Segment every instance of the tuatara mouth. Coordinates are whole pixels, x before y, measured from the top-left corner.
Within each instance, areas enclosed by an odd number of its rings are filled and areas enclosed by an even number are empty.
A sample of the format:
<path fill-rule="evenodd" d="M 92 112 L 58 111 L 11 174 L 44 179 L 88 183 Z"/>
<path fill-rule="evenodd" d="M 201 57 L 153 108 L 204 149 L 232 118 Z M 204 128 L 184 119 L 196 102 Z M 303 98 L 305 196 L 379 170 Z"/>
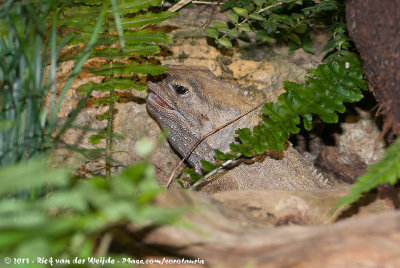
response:
<path fill-rule="evenodd" d="M 163 101 L 159 96 L 154 93 L 150 93 L 148 96 L 148 98 L 149 98 L 157 104 L 163 108 L 170 110 L 176 110 L 174 109 Z"/>
<path fill-rule="evenodd" d="M 156 94 L 152 92 L 148 94 L 148 100 L 155 104 L 160 108 L 167 111 L 172 112 L 181 117 L 185 120 L 187 119 L 181 114 L 181 113 L 170 106 L 166 103 Z"/>

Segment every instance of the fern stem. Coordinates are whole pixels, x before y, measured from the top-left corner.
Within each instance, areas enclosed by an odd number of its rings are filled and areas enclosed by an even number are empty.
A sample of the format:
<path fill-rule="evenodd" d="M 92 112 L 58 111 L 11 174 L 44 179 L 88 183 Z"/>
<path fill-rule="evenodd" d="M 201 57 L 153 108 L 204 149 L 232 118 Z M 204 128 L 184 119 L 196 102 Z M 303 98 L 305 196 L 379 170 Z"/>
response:
<path fill-rule="evenodd" d="M 106 161 L 106 179 L 109 180 L 111 176 L 111 159 L 112 139 L 112 131 L 113 113 L 113 109 L 114 103 L 113 99 L 114 95 L 114 89 L 113 87 L 110 91 L 110 98 L 108 114 L 107 128 L 106 137 L 106 149 L 105 153 Z"/>
<path fill-rule="evenodd" d="M 106 181 L 109 181 L 111 177 L 111 160 L 112 138 L 112 126 L 113 118 L 114 96 L 113 75 L 112 72 L 109 77 L 111 82 L 111 86 L 108 104 L 109 106 L 107 120 L 106 142 L 105 154 L 106 174 Z M 110 68 L 112 71 L 113 65 L 113 61 L 110 61 Z M 112 47 L 108 46 L 108 50 L 111 55 L 111 48 Z M 107 28 L 109 27 L 107 19 L 106 22 Z M 115 15 L 118 15 L 116 11 Z M 114 8 L 115 10 L 115 5 Z M 107 30 L 108 33 L 108 29 Z"/>
<path fill-rule="evenodd" d="M 240 153 L 238 153 L 236 157 L 232 159 L 226 161 L 221 165 L 208 173 L 201 178 L 192 185 L 189 189 L 191 190 L 195 190 L 199 185 L 208 180 L 208 178 L 209 178 L 218 172 L 218 171 L 223 169 L 229 165 L 236 160 L 238 160 L 243 155 Z"/>

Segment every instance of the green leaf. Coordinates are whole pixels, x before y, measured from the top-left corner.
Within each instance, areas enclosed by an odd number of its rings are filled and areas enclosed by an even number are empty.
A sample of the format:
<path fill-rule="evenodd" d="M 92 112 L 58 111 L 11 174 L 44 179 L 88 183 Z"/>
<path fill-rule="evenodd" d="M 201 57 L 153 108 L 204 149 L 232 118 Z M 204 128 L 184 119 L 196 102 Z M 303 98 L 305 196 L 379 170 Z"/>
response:
<path fill-rule="evenodd" d="M 266 2 L 266 0 L 254 0 L 254 2 L 258 7 L 262 7 Z"/>
<path fill-rule="evenodd" d="M 108 113 L 104 113 L 104 114 L 98 116 L 95 118 L 99 121 L 102 121 L 108 119 L 109 119 L 109 117 Z"/>
<path fill-rule="evenodd" d="M 118 12 L 122 15 L 124 15 L 128 13 L 135 13 L 151 6 L 155 6 L 159 5 L 162 1 L 163 0 L 118 0 Z"/>
<path fill-rule="evenodd" d="M 0 131 L 4 131 L 9 130 L 15 127 L 16 121 L 17 120 L 1 120 L 0 123 Z"/>
<path fill-rule="evenodd" d="M 258 20 L 260 21 L 264 21 L 265 19 L 264 17 L 257 13 L 253 13 L 248 16 L 252 19 Z"/>
<path fill-rule="evenodd" d="M 133 83 L 131 86 L 132 86 L 132 89 L 134 89 L 138 91 L 143 91 L 148 89 L 146 85 L 144 84 Z"/>
<path fill-rule="evenodd" d="M 310 114 L 305 114 L 303 120 L 305 129 L 307 130 L 311 130 L 312 128 L 312 115 Z"/>
<path fill-rule="evenodd" d="M 192 169 L 184 169 L 183 172 L 184 174 L 188 174 L 190 177 L 190 178 L 193 182 L 197 181 L 203 177 Z"/>
<path fill-rule="evenodd" d="M 257 40 L 261 40 L 267 42 L 273 42 L 275 39 L 271 37 L 270 37 L 266 31 L 258 31 L 256 34 L 255 39 Z"/>
<path fill-rule="evenodd" d="M 95 103 L 96 106 L 100 106 L 104 104 L 109 105 L 111 103 L 113 103 L 119 99 L 118 96 L 115 95 L 111 97 L 106 97 L 96 100 Z"/>
<path fill-rule="evenodd" d="M 214 28 L 210 27 L 206 27 L 206 32 L 207 36 L 208 36 L 212 38 L 217 39 L 219 35 L 218 30 Z"/>
<path fill-rule="evenodd" d="M 126 29 L 132 27 L 139 27 L 150 24 L 156 24 L 168 19 L 172 18 L 178 15 L 178 13 L 164 12 L 156 13 L 148 12 L 143 14 L 137 15 L 132 18 L 121 18 L 121 22 L 124 28 Z"/>
<path fill-rule="evenodd" d="M 224 153 L 216 149 L 214 149 L 215 154 L 215 158 L 218 160 L 224 160 L 222 161 L 230 160 L 235 158 L 235 155 L 228 153 Z"/>
<path fill-rule="evenodd" d="M 184 184 L 181 180 L 178 179 L 176 180 L 179 185 L 181 189 L 186 189 L 185 185 Z"/>
<path fill-rule="evenodd" d="M 203 170 L 207 172 L 209 172 L 213 170 L 218 167 L 218 165 L 214 165 L 214 164 L 208 161 L 204 160 L 200 160 L 202 167 Z"/>
<path fill-rule="evenodd" d="M 80 86 L 77 88 L 77 92 L 83 94 L 81 93 L 86 94 L 91 91 L 94 90 L 100 91 L 107 92 L 113 89 L 126 90 L 134 89 L 139 91 L 147 89 L 147 85 L 141 84 L 136 83 L 129 79 L 119 78 L 112 78 L 112 79 L 104 81 L 105 82 L 99 83 L 89 82 Z"/>
<path fill-rule="evenodd" d="M 237 29 L 235 28 L 232 29 L 228 31 L 227 30 L 227 34 L 229 37 L 236 38 L 239 36 L 239 33 Z"/>
<path fill-rule="evenodd" d="M 314 54 L 314 51 L 312 47 L 312 41 L 310 37 L 309 38 L 309 33 L 306 33 L 302 35 L 301 36 L 302 47 L 304 51 L 309 53 Z"/>
<path fill-rule="evenodd" d="M 245 143 L 250 143 L 251 130 L 249 128 L 245 128 L 243 129 L 239 129 L 234 132 L 237 134 L 238 134 L 240 139 L 242 143 L 247 144 Z"/>
<path fill-rule="evenodd" d="M 301 34 L 302 34 L 303 32 L 304 34 L 307 29 L 307 25 L 304 23 L 300 23 L 295 29 L 294 27 L 294 31 Z"/>
<path fill-rule="evenodd" d="M 33 160 L 24 161 L 18 164 L 6 167 L 0 168 L 0 196 L 14 192 L 20 191 L 41 186 L 42 185 L 47 184 L 55 186 L 66 186 L 69 182 L 70 169 L 51 169 L 47 167 L 46 163 L 46 159 L 31 159 Z"/>
<path fill-rule="evenodd" d="M 88 140 L 91 144 L 95 145 L 101 143 L 99 142 L 107 137 L 103 134 L 93 134 L 95 135 L 91 135 Z"/>
<path fill-rule="evenodd" d="M 284 142 L 288 139 L 290 134 L 298 133 L 299 129 L 297 126 L 300 124 L 299 116 L 303 116 L 303 122 L 306 129 L 312 129 L 312 114 L 317 114 L 324 122 L 336 122 L 338 118 L 337 112 L 343 112 L 345 108 L 342 103 L 358 101 L 361 95 L 361 91 L 367 88 L 362 76 L 362 68 L 361 63 L 357 56 L 351 54 L 344 57 L 338 57 L 334 60 L 328 63 L 319 65 L 317 69 L 308 70 L 314 77 L 306 77 L 306 83 L 302 84 L 298 84 L 293 82 L 285 81 L 284 86 L 286 93 L 280 95 L 278 99 L 278 103 L 267 103 L 262 106 L 263 114 L 262 119 L 265 126 L 254 126 L 253 135 L 249 129 L 242 129 L 236 131 L 242 144 L 230 144 L 232 152 L 239 152 L 246 156 L 250 156 L 255 153 L 260 153 L 265 150 L 267 145 L 270 149 L 281 150 L 284 148 Z"/>
<path fill-rule="evenodd" d="M 232 46 L 232 44 L 230 40 L 226 37 L 223 37 L 219 39 L 218 38 L 217 43 L 226 47 L 231 48 Z"/>
<path fill-rule="evenodd" d="M 225 23 L 217 21 L 213 21 L 212 23 L 217 30 L 220 31 L 225 31 L 229 29 L 227 25 Z"/>
<path fill-rule="evenodd" d="M 115 25 L 117 30 L 121 48 L 123 49 L 127 48 L 125 46 L 125 40 L 121 23 L 119 11 L 118 12 L 117 0 L 111 0 L 112 11 L 114 16 Z"/>
<path fill-rule="evenodd" d="M 224 11 L 231 8 L 235 6 L 237 4 L 232 0 L 228 0 L 227 2 L 223 3 L 223 5 L 221 7 L 221 11 Z"/>
<path fill-rule="evenodd" d="M 288 39 L 292 40 L 294 43 L 300 45 L 301 43 L 301 41 L 298 35 L 294 34 L 290 34 L 286 37 L 288 37 Z"/>
<path fill-rule="evenodd" d="M 159 32 L 153 32 L 146 30 L 138 30 L 136 31 L 128 31 L 124 32 L 124 37 L 127 43 L 127 44 L 148 43 L 163 44 L 167 44 L 172 42 L 172 38 L 166 34 Z M 108 45 L 110 46 L 118 41 L 118 37 L 104 33 L 99 36 L 98 45 Z M 81 33 L 82 38 L 85 38 L 87 34 L 85 33 Z"/>
<path fill-rule="evenodd" d="M 95 50 L 92 54 L 93 57 L 99 57 L 110 58 L 115 59 L 126 58 L 134 54 L 139 55 L 150 55 L 157 54 L 160 52 L 160 48 L 156 45 L 150 44 L 137 44 L 139 43 L 134 44 L 128 43 L 125 48 L 126 49 L 114 48 L 105 48 L 101 50 Z"/>
<path fill-rule="evenodd" d="M 243 23 L 239 25 L 237 25 L 237 26 L 239 30 L 246 32 L 251 32 L 251 31 L 250 27 L 248 23 Z"/>
<path fill-rule="evenodd" d="M 228 20 L 236 24 L 236 22 L 237 24 L 239 20 L 239 16 L 236 13 L 232 12 L 228 12 L 230 13 L 227 13 L 227 16 Z"/>
<path fill-rule="evenodd" d="M 248 10 L 244 9 L 245 8 L 233 7 L 233 11 L 239 15 L 243 17 L 248 18 Z"/>
<path fill-rule="evenodd" d="M 159 75 L 166 71 L 166 67 L 159 65 L 154 65 L 148 62 L 142 63 L 134 62 L 128 63 L 130 64 L 124 63 L 113 63 L 111 67 L 109 64 L 100 65 L 102 66 L 100 68 L 92 69 L 88 69 L 92 73 L 98 75 L 110 76 L 116 74 L 120 75 L 125 74 L 130 74 L 135 73 L 144 74 Z"/>

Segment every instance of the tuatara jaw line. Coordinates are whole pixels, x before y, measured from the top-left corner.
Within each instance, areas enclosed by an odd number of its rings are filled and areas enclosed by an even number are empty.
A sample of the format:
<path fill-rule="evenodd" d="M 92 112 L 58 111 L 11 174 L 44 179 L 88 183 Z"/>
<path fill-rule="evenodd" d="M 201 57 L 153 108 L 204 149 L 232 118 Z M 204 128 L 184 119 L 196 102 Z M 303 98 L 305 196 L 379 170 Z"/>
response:
<path fill-rule="evenodd" d="M 181 114 L 181 113 L 170 106 L 166 103 L 156 94 L 152 92 L 148 94 L 148 100 L 155 104 L 160 108 L 174 113 L 181 117 L 185 120 L 187 119 Z"/>

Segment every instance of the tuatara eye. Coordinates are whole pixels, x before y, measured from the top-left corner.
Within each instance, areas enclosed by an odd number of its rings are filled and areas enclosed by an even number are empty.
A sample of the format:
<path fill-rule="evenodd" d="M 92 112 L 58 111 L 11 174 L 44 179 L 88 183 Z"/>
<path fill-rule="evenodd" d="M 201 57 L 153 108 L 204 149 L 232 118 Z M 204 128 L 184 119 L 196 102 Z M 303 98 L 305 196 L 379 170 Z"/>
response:
<path fill-rule="evenodd" d="M 176 93 L 180 95 L 182 95 L 188 92 L 188 89 L 185 87 L 177 84 L 173 84 L 172 86 Z"/>

